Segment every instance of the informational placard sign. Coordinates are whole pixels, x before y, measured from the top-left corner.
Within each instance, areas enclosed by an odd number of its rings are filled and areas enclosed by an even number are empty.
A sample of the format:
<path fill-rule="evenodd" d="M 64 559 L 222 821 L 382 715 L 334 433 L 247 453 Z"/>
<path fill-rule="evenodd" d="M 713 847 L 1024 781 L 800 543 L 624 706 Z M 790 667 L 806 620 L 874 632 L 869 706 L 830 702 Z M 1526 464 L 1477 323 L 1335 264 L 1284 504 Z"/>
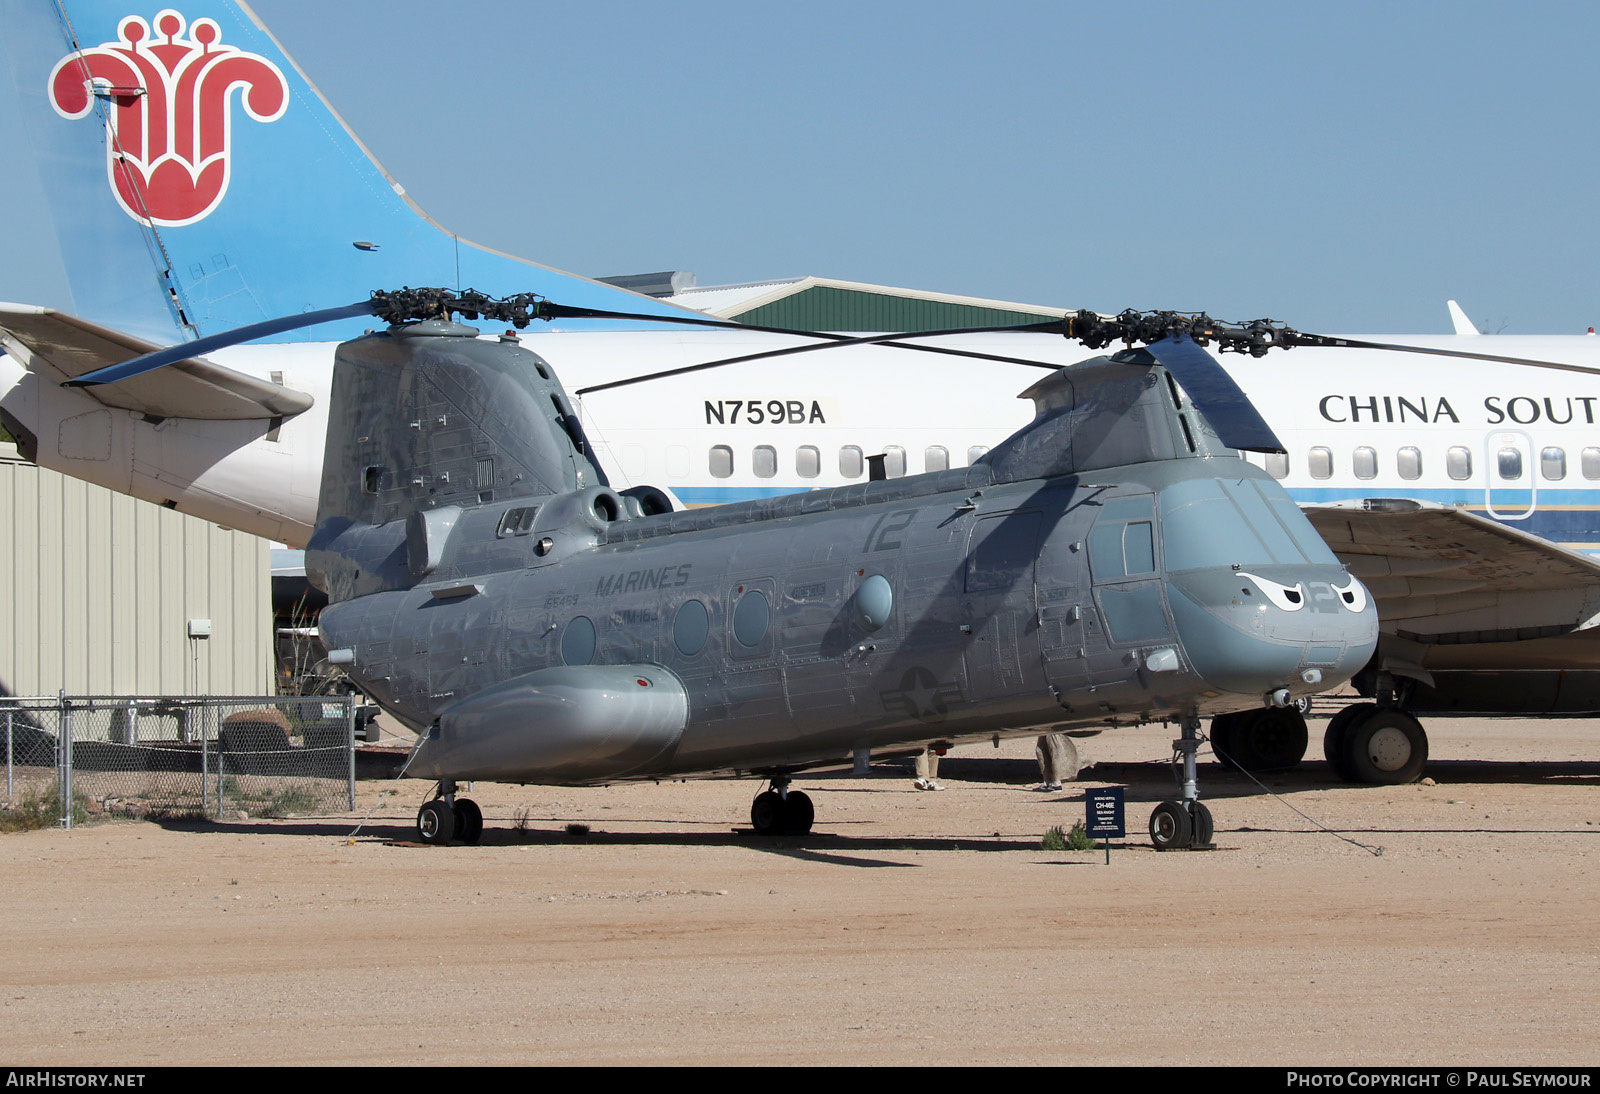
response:
<path fill-rule="evenodd" d="M 1089 836 L 1096 838 L 1125 838 L 1124 813 L 1124 803 L 1125 787 L 1107 787 L 1086 789 L 1086 829 Z"/>
<path fill-rule="evenodd" d="M 1110 839 L 1115 838 L 1125 838 L 1124 811 L 1125 787 L 1107 787 L 1103 788 L 1091 788 L 1086 790 L 1086 832 L 1092 838 L 1099 838 L 1104 841 L 1107 865 L 1110 861 Z"/>

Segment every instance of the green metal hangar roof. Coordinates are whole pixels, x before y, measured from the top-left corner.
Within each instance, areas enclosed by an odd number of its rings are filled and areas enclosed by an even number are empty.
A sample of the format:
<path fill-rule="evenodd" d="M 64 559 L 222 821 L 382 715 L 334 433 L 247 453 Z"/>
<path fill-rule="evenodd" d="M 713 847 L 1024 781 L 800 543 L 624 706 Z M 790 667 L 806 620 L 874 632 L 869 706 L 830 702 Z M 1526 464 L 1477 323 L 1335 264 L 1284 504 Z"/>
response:
<path fill-rule="evenodd" d="M 670 272 L 626 278 L 604 279 L 714 316 L 757 325 L 844 332 L 918 331 L 1035 322 L 1064 315 L 1063 309 L 809 276 L 724 286 L 696 286 L 692 274 Z"/>

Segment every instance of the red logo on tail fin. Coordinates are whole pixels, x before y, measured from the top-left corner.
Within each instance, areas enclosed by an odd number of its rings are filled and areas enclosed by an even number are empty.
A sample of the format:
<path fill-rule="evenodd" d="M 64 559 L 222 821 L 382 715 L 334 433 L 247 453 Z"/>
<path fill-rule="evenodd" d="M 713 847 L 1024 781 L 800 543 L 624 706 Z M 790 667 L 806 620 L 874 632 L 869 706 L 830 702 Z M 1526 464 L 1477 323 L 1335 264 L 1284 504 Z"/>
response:
<path fill-rule="evenodd" d="M 137 15 L 124 18 L 118 25 L 119 40 L 70 54 L 55 65 L 48 82 L 49 99 L 57 112 L 68 119 L 84 118 L 100 100 L 107 127 L 108 173 L 116 200 L 129 215 L 146 224 L 176 226 L 194 223 L 216 209 L 227 189 L 230 175 L 231 93 L 238 89 L 240 105 L 254 121 L 271 122 L 282 116 L 288 104 L 288 84 L 279 68 L 264 57 L 221 44 L 221 30 L 212 19 L 196 19 L 191 27 L 178 11 L 166 8 L 156 15 L 153 28 Z"/>

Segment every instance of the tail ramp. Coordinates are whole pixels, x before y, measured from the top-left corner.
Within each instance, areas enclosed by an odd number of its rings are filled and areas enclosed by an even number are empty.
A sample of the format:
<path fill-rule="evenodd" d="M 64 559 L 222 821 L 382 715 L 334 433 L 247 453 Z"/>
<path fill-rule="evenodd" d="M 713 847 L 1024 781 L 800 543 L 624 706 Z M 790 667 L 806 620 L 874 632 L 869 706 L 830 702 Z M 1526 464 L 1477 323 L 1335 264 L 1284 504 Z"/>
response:
<path fill-rule="evenodd" d="M 0 0 L 0 58 L 9 67 L 14 101 L 0 104 L 25 120 L 77 315 L 158 344 L 170 344 L 268 319 L 362 300 L 372 289 L 424 284 L 476 289 L 495 295 L 534 291 L 569 305 L 652 314 L 684 314 L 681 310 L 624 290 L 497 252 L 462 239 L 429 219 L 383 169 L 247 5 L 219 0 L 181 0 L 173 8 L 127 0 Z M 355 320 L 280 336 L 281 340 L 336 341 L 360 333 Z"/>

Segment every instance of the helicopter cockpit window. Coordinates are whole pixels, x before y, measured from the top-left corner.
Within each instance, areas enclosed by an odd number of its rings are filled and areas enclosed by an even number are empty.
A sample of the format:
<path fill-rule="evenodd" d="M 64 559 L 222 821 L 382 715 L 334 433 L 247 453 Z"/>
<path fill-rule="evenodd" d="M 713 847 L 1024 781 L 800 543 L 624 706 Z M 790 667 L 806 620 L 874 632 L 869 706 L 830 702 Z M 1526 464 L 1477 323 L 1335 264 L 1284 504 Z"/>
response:
<path fill-rule="evenodd" d="M 1177 483 L 1160 492 L 1166 569 L 1172 571 L 1218 567 L 1333 562 L 1333 556 L 1282 488 L 1272 481 L 1198 479 Z M 1091 568 L 1095 563 L 1091 542 Z"/>
<path fill-rule="evenodd" d="M 1148 496 L 1118 499 L 1105 504 L 1089 536 L 1089 551 L 1092 574 L 1096 582 L 1143 575 L 1155 571 L 1153 523 L 1154 513 L 1154 499 Z"/>

